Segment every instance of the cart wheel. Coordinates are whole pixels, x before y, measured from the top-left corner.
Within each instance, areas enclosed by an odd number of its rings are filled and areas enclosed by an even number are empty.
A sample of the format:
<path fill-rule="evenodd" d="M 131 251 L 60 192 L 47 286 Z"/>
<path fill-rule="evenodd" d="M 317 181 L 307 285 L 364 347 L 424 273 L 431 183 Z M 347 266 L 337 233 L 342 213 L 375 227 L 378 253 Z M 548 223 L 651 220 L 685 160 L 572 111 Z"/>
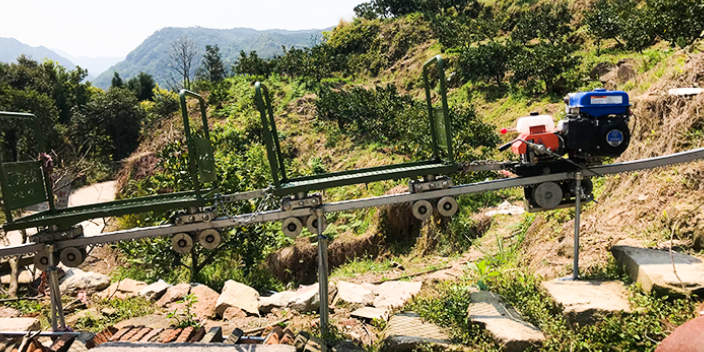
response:
<path fill-rule="evenodd" d="M 40 250 L 35 254 L 34 259 L 34 267 L 38 270 L 42 271 L 46 271 L 49 266 L 50 262 L 49 254 L 48 252 L 44 250 Z"/>
<path fill-rule="evenodd" d="M 85 260 L 86 256 L 85 252 L 79 248 L 73 247 L 68 247 L 61 250 L 59 258 L 61 262 L 68 267 L 77 267 Z"/>
<path fill-rule="evenodd" d="M 294 217 L 286 218 L 282 223 L 282 228 L 283 232 L 287 237 L 294 238 L 298 237 L 302 230 L 302 224 L 299 219 Z"/>
<path fill-rule="evenodd" d="M 306 225 L 309 231 L 313 234 L 318 234 L 318 219 L 316 215 L 311 215 L 307 218 L 306 223 Z M 324 232 L 327 227 L 327 222 L 325 217 L 323 217 L 323 230 Z"/>
<path fill-rule="evenodd" d="M 220 245 L 221 241 L 221 235 L 217 230 L 213 229 L 206 229 L 198 234 L 198 241 L 200 245 L 206 249 L 211 250 L 216 248 Z"/>
<path fill-rule="evenodd" d="M 414 203 L 412 209 L 413 216 L 417 219 L 423 221 L 427 219 L 432 215 L 433 211 L 433 206 L 429 201 L 425 200 L 421 200 Z"/>
<path fill-rule="evenodd" d="M 438 211 L 442 216 L 446 217 L 450 217 L 454 215 L 458 210 L 458 204 L 456 200 L 452 197 L 446 196 L 448 197 L 443 197 L 439 200 L 437 205 Z"/>
<path fill-rule="evenodd" d="M 192 250 L 193 246 L 193 239 L 188 234 L 184 233 L 180 233 L 175 235 L 172 239 L 172 249 L 176 252 L 180 254 L 184 254 L 188 253 Z"/>

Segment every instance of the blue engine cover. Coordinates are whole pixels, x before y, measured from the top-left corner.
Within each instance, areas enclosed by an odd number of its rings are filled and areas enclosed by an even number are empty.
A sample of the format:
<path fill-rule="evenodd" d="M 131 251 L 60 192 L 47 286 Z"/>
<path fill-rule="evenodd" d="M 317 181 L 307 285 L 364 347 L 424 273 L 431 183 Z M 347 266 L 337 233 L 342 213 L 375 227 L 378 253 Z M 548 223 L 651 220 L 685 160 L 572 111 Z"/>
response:
<path fill-rule="evenodd" d="M 580 108 L 580 113 L 584 113 L 596 118 L 607 115 L 616 115 L 627 114 L 630 106 L 629 101 L 629 97 L 627 93 L 623 91 L 608 91 L 603 88 L 598 88 L 590 92 L 570 93 L 568 109 L 573 108 Z"/>

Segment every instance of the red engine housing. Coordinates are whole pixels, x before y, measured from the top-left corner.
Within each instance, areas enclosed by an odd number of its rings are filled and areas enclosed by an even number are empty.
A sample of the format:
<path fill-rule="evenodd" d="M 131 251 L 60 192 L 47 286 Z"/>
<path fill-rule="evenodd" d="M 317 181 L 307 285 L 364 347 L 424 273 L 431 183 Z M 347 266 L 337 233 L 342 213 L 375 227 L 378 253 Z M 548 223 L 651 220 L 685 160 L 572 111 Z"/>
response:
<path fill-rule="evenodd" d="M 549 150 L 557 152 L 561 148 L 560 139 L 555 130 L 547 131 L 545 125 L 530 126 L 530 132 L 520 134 L 518 138 L 532 143 L 545 145 Z M 520 141 L 517 141 L 512 144 L 512 151 L 516 154 L 526 154 L 528 145 Z"/>

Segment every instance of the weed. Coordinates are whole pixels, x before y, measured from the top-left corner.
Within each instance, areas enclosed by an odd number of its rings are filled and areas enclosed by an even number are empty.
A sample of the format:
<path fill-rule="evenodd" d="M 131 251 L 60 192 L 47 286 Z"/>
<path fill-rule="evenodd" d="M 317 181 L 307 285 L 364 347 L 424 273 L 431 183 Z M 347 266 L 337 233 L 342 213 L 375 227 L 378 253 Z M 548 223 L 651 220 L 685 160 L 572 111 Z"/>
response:
<path fill-rule="evenodd" d="M 185 295 L 182 300 L 175 302 L 178 304 L 184 304 L 183 313 L 180 313 L 178 308 L 174 309 L 174 311 L 167 314 L 167 318 L 171 320 L 172 324 L 173 325 L 178 328 L 194 327 L 195 329 L 199 329 L 201 325 L 197 318 L 196 314 L 192 312 L 193 305 L 198 302 L 197 298 L 193 293 Z"/>
<path fill-rule="evenodd" d="M 94 301 L 94 308 L 98 315 L 88 314 L 83 317 L 79 318 L 74 328 L 77 330 L 83 330 L 95 332 L 101 331 L 107 327 L 121 321 L 136 317 L 152 314 L 155 309 L 153 303 L 141 297 L 132 297 L 134 298 L 103 300 Z M 103 312 L 110 311 L 109 315 Z"/>

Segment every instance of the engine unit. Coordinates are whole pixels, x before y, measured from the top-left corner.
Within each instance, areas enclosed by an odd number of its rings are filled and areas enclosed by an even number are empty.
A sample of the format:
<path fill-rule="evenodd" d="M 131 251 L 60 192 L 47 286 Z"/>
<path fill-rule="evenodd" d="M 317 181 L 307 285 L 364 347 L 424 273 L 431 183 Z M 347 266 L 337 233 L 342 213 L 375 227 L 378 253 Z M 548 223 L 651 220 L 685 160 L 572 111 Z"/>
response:
<path fill-rule="evenodd" d="M 558 130 L 563 136 L 565 143 L 565 150 L 571 158 L 587 160 L 597 158 L 601 161 L 606 157 L 616 157 L 621 155 L 628 147 L 630 140 L 630 132 L 628 125 L 630 110 L 629 98 L 626 92 L 620 91 L 610 91 L 600 88 L 590 92 L 572 93 L 565 97 L 566 109 L 566 118 L 558 123 Z"/>
<path fill-rule="evenodd" d="M 620 156 L 628 147 L 631 135 L 628 125 L 630 114 L 630 105 L 627 93 L 620 91 L 609 91 L 600 88 L 589 92 L 572 93 L 564 98 L 566 116 L 555 126 L 552 116 L 534 113 L 518 119 L 515 131 L 519 133 L 519 137 L 499 149 L 504 150 L 511 146 L 512 152 L 520 156 L 520 160 L 511 169 L 519 176 L 532 176 L 564 172 L 572 172 L 590 166 L 601 165 L 606 158 Z M 525 188 L 526 207 L 530 211 L 548 210 L 572 205 L 576 196 L 575 187 L 573 181 L 560 184 L 550 183 Z M 587 200 L 591 199 L 592 182 L 586 177 L 582 182 L 582 198 Z M 503 129 L 501 133 L 506 133 L 508 129 Z"/>

